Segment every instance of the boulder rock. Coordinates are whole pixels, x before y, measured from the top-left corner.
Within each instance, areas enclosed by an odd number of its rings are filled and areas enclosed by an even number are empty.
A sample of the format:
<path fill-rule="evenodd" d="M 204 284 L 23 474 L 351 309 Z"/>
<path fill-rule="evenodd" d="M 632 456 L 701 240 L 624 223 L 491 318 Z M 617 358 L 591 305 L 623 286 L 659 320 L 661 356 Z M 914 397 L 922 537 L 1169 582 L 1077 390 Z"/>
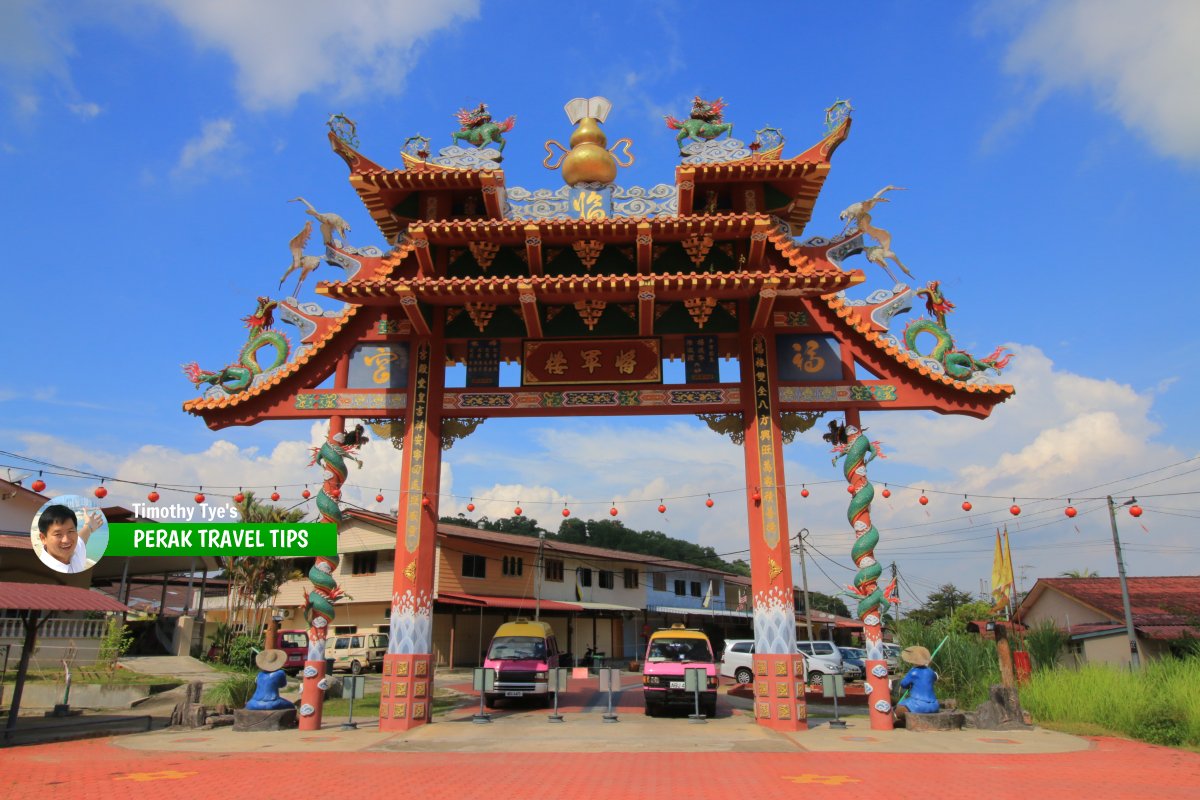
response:
<path fill-rule="evenodd" d="M 259 710 L 241 709 L 235 709 L 233 731 L 273 731 L 293 729 L 298 727 L 298 719 L 295 707 L 288 709 L 263 711 Z"/>

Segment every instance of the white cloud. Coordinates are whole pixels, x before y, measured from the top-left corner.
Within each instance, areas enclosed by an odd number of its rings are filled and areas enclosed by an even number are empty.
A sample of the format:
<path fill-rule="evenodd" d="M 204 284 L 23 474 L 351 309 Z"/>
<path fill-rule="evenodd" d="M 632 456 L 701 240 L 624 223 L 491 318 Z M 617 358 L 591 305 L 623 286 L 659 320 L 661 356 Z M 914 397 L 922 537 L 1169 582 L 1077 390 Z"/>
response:
<path fill-rule="evenodd" d="M 245 105 L 253 110 L 289 106 L 303 93 L 327 90 L 344 99 L 372 92 L 395 93 L 401 89 L 418 44 L 435 31 L 478 14 L 479 0 L 445 0 L 436 3 L 371 0 L 333 5 L 323 0 L 261 0 L 252 4 L 237 0 L 212 0 L 200 4 L 189 0 L 154 0 L 188 30 L 200 46 L 225 52 L 237 66 L 237 88 Z"/>
<path fill-rule="evenodd" d="M 1188 161 L 1200 161 L 1200 60 L 1195 56 L 1195 43 L 1200 40 L 1200 5 L 1192 0 L 1157 0 L 1151 4 L 1134 0 L 1068 0 L 1064 2 L 1017 6 L 987 6 L 991 23 L 1004 18 L 1018 28 L 1005 56 L 1006 71 L 1033 79 L 1035 86 L 1024 106 L 1033 109 L 1059 90 L 1089 90 L 1103 108 L 1117 115 L 1126 126 L 1141 133 L 1159 153 Z M 1009 111 L 991 134 L 1000 135 L 1026 117 L 1023 113 Z"/>
<path fill-rule="evenodd" d="M 93 102 L 68 103 L 68 109 L 75 115 L 84 119 L 91 119 L 101 114 L 103 110 L 101 106 Z"/>
<path fill-rule="evenodd" d="M 217 156 L 228 148 L 231 144 L 235 126 L 232 120 L 225 118 L 205 122 L 199 135 L 188 141 L 181 150 L 180 156 L 172 172 L 173 176 L 180 177 L 216 163 Z"/>

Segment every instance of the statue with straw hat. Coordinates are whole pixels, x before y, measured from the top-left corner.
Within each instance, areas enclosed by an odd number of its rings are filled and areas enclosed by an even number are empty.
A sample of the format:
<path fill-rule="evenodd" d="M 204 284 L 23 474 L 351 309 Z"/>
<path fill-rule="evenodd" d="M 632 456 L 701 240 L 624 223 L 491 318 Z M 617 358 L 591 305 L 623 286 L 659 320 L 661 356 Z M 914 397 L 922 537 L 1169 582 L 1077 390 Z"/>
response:
<path fill-rule="evenodd" d="M 903 708 L 912 713 L 936 713 L 941 709 L 933 688 L 938 677 L 935 671 L 929 666 L 932 660 L 929 650 L 923 646 L 911 646 L 904 649 L 901 654 L 901 659 L 913 666 L 902 679 L 900 685 L 909 691 L 907 697 L 898 704 L 897 709 Z"/>
<path fill-rule="evenodd" d="M 277 710 L 295 708 L 295 703 L 280 697 L 279 691 L 287 686 L 287 676 L 283 669 L 288 655 L 281 649 L 266 649 L 256 654 L 255 663 L 261 671 L 256 679 L 256 689 L 253 696 L 247 703 L 246 708 L 252 710 Z"/>

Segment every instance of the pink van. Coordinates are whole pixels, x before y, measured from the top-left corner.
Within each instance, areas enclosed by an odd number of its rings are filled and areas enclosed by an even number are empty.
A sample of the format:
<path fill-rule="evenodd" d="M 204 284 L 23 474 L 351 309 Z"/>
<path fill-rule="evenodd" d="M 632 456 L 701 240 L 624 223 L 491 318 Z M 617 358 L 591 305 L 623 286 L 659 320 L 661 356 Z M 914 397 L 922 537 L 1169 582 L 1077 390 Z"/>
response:
<path fill-rule="evenodd" d="M 520 619 L 500 625 L 492 639 L 483 666 L 496 671 L 494 690 L 485 694 L 485 704 L 490 708 L 495 706 L 499 699 L 538 696 L 548 708 L 552 703 L 554 697 L 549 691 L 548 671 L 559 667 L 559 653 L 554 632 L 548 623 Z"/>
<path fill-rule="evenodd" d="M 695 699 L 694 694 L 685 690 L 685 669 L 690 668 L 703 668 L 707 676 L 707 687 L 700 694 L 700 710 L 705 716 L 715 717 L 718 680 L 717 669 L 710 642 L 704 632 L 677 624 L 668 629 L 661 629 L 651 634 L 643 667 L 645 710 L 646 716 L 654 716 L 669 706 L 694 707 Z"/>

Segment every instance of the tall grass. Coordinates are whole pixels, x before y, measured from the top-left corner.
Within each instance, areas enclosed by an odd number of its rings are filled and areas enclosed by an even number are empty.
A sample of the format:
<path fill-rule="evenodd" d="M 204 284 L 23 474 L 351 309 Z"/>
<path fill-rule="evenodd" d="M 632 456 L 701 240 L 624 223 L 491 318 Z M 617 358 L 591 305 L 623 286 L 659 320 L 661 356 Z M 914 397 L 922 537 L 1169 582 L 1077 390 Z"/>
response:
<path fill-rule="evenodd" d="M 1088 664 L 1076 670 L 1054 669 L 1037 671 L 1029 683 L 1021 687 L 1021 703 L 1038 721 L 1094 724 L 1121 734 L 1155 744 L 1200 746 L 1200 696 L 1195 689 L 1200 686 L 1200 656 L 1185 659 L 1165 658 L 1146 662 L 1138 673 L 1106 665 Z"/>
<path fill-rule="evenodd" d="M 999 664 L 994 642 L 969 633 L 947 618 L 927 625 L 914 621 L 904 620 L 897 625 L 896 636 L 901 647 L 924 646 L 933 654 L 945 637 L 945 642 L 937 653 L 932 666 L 939 677 L 934 690 L 940 699 L 955 698 L 960 709 L 971 710 L 987 699 L 990 685 L 1000 682 Z"/>
<path fill-rule="evenodd" d="M 208 704 L 222 704 L 234 709 L 243 708 L 255 692 L 257 674 L 235 672 L 216 684 L 209 687 L 205 693 L 203 701 Z"/>

